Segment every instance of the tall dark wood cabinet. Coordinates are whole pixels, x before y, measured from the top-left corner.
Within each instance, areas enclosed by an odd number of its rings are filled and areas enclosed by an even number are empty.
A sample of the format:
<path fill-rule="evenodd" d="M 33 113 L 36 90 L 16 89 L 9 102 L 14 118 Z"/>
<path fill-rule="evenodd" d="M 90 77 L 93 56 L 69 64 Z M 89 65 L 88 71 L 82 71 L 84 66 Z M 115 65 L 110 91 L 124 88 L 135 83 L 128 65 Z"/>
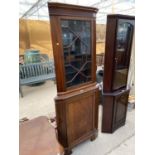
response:
<path fill-rule="evenodd" d="M 132 16 L 114 14 L 112 15 L 108 15 L 107 18 L 106 38 L 105 53 L 104 69 L 104 73 L 103 84 L 104 82 L 103 90 L 103 94 L 104 99 L 103 104 L 102 130 L 102 132 L 112 133 L 114 131 L 121 126 L 125 124 L 127 107 L 128 102 L 129 90 L 128 88 L 127 90 L 127 83 L 128 73 L 130 61 L 131 49 L 133 37 L 134 29 L 134 22 L 135 18 Z"/>
<path fill-rule="evenodd" d="M 85 140 L 90 139 L 92 140 L 96 138 L 98 130 L 98 100 L 97 102 L 98 89 L 96 86 L 96 15 L 97 9 L 95 8 L 72 5 L 63 4 L 59 3 L 48 3 L 49 12 L 51 27 L 51 32 L 53 48 L 55 67 L 57 87 L 57 97 L 55 98 L 56 114 L 57 123 L 58 129 L 58 139 L 65 149 L 67 154 L 71 154 L 71 149 L 76 145 Z"/>

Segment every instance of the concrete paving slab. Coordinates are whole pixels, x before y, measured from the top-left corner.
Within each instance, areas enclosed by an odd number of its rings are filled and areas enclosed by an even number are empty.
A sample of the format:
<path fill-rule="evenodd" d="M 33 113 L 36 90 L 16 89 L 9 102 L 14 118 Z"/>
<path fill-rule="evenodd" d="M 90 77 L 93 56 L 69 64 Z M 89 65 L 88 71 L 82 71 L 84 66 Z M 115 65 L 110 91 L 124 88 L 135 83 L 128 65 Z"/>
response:
<path fill-rule="evenodd" d="M 46 81 L 45 83 L 39 86 L 23 86 L 22 88 L 24 96 L 23 99 L 21 96 L 19 99 L 19 115 L 20 119 L 24 117 L 27 117 L 31 119 L 41 115 L 50 116 L 52 112 L 53 114 L 55 111 L 54 97 L 56 96 L 56 83 L 55 85 L 53 81 Z"/>
<path fill-rule="evenodd" d="M 125 155 L 134 155 L 135 154 L 134 149 L 135 151 L 135 136 L 133 136 L 131 137 L 124 142 L 118 147 L 115 149 L 113 149 L 113 151 L 106 155 L 124 155 L 125 152 Z"/>
<path fill-rule="evenodd" d="M 135 132 L 134 127 L 134 110 L 133 110 L 127 113 L 127 120 L 125 126 L 122 127 L 117 130 L 112 134 L 101 133 L 101 128 L 99 128 L 99 133 L 98 137 L 95 141 L 91 142 L 92 141 L 87 141 L 79 145 L 72 150 L 74 151 L 73 155 L 106 155 L 118 147 L 123 143 L 129 138 L 133 136 Z M 101 117 L 99 117 L 99 123 L 101 123 Z M 123 153 L 123 155 L 126 155 L 126 152 L 124 152 L 125 150 L 121 153 Z M 134 154 L 134 150 L 130 150 L 133 152 L 133 154 L 129 154 L 131 155 L 135 155 Z M 116 154 L 119 155 L 121 154 Z"/>

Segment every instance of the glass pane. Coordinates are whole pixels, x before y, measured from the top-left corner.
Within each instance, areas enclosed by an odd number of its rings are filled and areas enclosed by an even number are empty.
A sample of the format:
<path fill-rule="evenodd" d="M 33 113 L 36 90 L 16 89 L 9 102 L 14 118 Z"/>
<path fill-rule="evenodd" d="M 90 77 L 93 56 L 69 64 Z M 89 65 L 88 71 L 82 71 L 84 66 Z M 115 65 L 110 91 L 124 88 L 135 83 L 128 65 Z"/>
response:
<path fill-rule="evenodd" d="M 89 21 L 77 20 L 61 20 L 62 37 L 63 45 L 65 67 L 66 81 L 66 86 L 69 87 L 87 82 L 91 80 L 91 52 L 90 48 L 91 44 L 91 25 Z"/>
<path fill-rule="evenodd" d="M 113 85 L 113 89 L 117 89 L 126 85 L 127 79 L 128 69 L 118 69 L 120 70 L 116 70 L 115 73 Z"/>
<path fill-rule="evenodd" d="M 116 57 L 115 55 L 117 63 L 116 65 L 118 65 L 115 67 L 120 68 L 124 68 L 128 66 L 128 61 L 129 57 L 128 56 L 129 48 L 131 44 L 132 38 L 131 39 L 132 35 L 133 25 L 129 23 L 120 21 L 118 24 L 117 38 L 116 53 Z"/>
<path fill-rule="evenodd" d="M 132 42 L 133 28 L 133 24 L 127 21 L 119 20 L 118 24 L 116 45 L 115 62 L 114 80 L 113 85 L 113 89 L 117 89 L 126 85 L 128 72 L 128 68 L 130 59 L 130 47 Z"/>

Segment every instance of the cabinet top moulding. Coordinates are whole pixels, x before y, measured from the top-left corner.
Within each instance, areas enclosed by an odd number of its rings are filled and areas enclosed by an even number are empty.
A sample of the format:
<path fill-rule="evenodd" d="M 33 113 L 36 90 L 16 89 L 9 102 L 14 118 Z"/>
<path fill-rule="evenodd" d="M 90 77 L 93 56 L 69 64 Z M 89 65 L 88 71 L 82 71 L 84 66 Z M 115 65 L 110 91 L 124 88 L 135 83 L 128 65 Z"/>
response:
<path fill-rule="evenodd" d="M 126 15 L 118 14 L 109 14 L 108 16 L 107 14 L 108 18 L 116 18 L 116 17 L 120 19 L 121 17 L 121 19 L 125 19 L 128 20 L 126 19 L 134 20 L 135 18 L 135 16 Z"/>
<path fill-rule="evenodd" d="M 48 2 L 48 8 L 52 8 L 49 11 L 49 15 L 52 16 L 50 15 L 59 16 L 74 16 L 85 17 L 83 16 L 88 17 L 92 17 L 90 18 L 94 17 L 95 18 L 96 16 L 96 12 L 97 14 L 98 9 L 93 7 L 89 7 L 77 5 L 66 4 L 62 3 L 57 3 L 51 2 L 53 3 Z M 94 13 L 94 14 L 91 13 L 95 12 Z"/>

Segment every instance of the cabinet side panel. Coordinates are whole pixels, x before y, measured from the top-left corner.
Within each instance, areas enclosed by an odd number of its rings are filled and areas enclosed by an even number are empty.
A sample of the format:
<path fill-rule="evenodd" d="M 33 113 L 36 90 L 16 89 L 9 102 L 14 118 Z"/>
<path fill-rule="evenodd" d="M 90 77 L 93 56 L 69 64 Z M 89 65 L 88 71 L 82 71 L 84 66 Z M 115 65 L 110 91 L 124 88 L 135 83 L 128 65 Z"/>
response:
<path fill-rule="evenodd" d="M 95 93 L 95 104 L 94 109 L 95 115 L 94 113 L 95 121 L 95 123 L 94 121 L 95 125 L 95 129 L 98 129 L 98 118 L 99 104 L 99 90 L 97 89 Z"/>
<path fill-rule="evenodd" d="M 116 29 L 116 19 L 111 18 L 107 18 L 107 23 L 106 34 L 106 38 L 105 53 L 104 70 L 104 76 L 103 80 L 104 84 L 104 89 L 103 87 L 104 92 L 110 92 L 112 88 L 112 82 L 113 74 L 112 76 L 113 70 L 113 62 L 112 62 L 114 58 L 115 45 Z"/>
<path fill-rule="evenodd" d="M 92 43 L 91 47 L 92 53 L 92 63 L 93 61 L 92 66 L 92 81 L 95 82 L 96 82 L 96 68 L 97 70 L 96 61 L 96 20 L 94 19 L 92 19 L 92 27 L 91 25 L 92 33 Z"/>
<path fill-rule="evenodd" d="M 64 64 L 63 54 L 62 43 L 61 35 L 57 35 L 61 33 L 60 29 L 59 18 L 54 16 L 51 16 L 50 19 L 51 31 L 52 39 L 53 51 L 55 67 L 56 78 L 57 86 L 57 91 L 60 92 L 64 91 L 65 90 L 64 85 L 65 82 L 63 81 L 65 80 L 64 75 L 64 67 L 62 67 Z"/>
<path fill-rule="evenodd" d="M 113 114 L 114 104 L 113 100 L 113 96 L 104 96 L 103 110 L 102 125 L 102 132 L 106 132 L 111 133 L 112 131 Z"/>
<path fill-rule="evenodd" d="M 65 147 L 68 147 L 67 134 L 66 118 L 66 104 L 62 101 L 55 101 L 56 115 L 57 125 L 58 135 L 58 139 L 61 144 Z"/>

